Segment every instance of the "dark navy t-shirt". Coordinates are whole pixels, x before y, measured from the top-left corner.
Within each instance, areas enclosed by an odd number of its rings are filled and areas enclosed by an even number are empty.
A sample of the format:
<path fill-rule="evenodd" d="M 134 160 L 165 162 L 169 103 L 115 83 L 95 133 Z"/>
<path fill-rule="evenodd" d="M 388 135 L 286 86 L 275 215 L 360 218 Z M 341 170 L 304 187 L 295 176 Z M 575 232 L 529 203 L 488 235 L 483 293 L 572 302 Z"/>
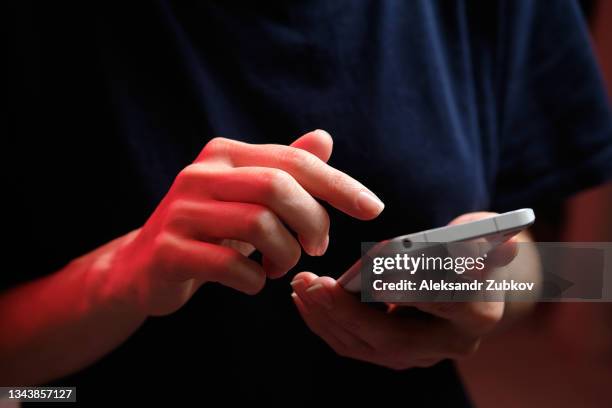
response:
<path fill-rule="evenodd" d="M 205 403 L 221 396 L 225 402 L 323 403 L 329 398 L 352 402 L 399 400 L 410 406 L 468 403 L 457 375 L 448 361 L 431 368 L 398 372 L 339 357 L 305 327 L 291 301 L 289 280 L 299 270 L 337 277 L 359 256 L 361 241 L 372 241 L 446 224 L 455 216 L 475 210 L 503 211 L 545 202 L 556 203 L 573 192 L 604 181 L 612 171 L 612 123 L 579 9 L 572 1 L 383 1 L 163 2 L 130 2 L 18 3 L 13 9 L 12 46 L 3 60 L 9 71 L 6 94 L 14 129 L 6 134 L 2 164 L 4 231 L 11 243 L 4 257 L 12 265 L 1 272 L 3 287 L 53 272 L 73 258 L 141 225 L 164 195 L 176 174 L 193 160 L 208 140 L 217 135 L 254 143 L 288 143 L 309 130 L 322 127 L 334 136 L 334 153 L 329 163 L 358 179 L 383 199 L 387 208 L 376 221 L 360 222 L 331 209 L 331 243 L 323 258 L 304 257 L 299 266 L 282 279 L 270 282 L 258 296 L 250 297 L 220 286 L 205 285 L 184 308 L 170 316 L 151 319 L 123 345 L 90 367 L 56 383 L 79 386 L 79 401 L 194 397 Z"/>

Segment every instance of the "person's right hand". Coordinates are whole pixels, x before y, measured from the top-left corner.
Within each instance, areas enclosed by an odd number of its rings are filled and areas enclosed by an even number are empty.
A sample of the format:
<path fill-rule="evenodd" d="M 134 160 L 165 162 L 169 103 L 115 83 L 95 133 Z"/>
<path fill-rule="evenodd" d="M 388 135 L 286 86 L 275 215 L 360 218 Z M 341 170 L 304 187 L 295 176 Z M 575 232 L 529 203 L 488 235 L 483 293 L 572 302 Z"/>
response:
<path fill-rule="evenodd" d="M 317 130 L 302 136 L 290 146 L 249 144 L 217 137 L 208 143 L 195 161 L 180 172 L 167 194 L 143 227 L 130 234 L 116 252 L 109 269 L 111 294 L 118 291 L 136 301 L 139 308 L 147 315 L 161 315 L 170 313 L 182 306 L 199 286 L 206 282 L 217 282 L 249 294 L 255 294 L 263 288 L 266 277 L 275 278 L 282 276 L 295 266 L 301 255 L 301 247 L 312 256 L 322 255 L 326 251 L 329 240 L 329 218 L 326 211 L 315 198 L 321 199 L 351 216 L 364 220 L 376 217 L 384 208 L 383 203 L 363 185 L 342 172 L 326 164 L 332 149 L 332 139 L 325 131 Z M 255 248 L 263 254 L 262 266 L 247 257 Z"/>

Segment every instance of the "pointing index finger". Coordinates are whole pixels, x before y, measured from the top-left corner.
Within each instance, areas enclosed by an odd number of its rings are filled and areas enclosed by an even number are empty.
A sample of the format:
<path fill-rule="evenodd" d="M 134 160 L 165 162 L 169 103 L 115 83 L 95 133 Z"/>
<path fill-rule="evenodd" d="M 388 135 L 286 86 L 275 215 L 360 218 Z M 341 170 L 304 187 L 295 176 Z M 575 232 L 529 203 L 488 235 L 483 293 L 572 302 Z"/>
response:
<path fill-rule="evenodd" d="M 380 214 L 384 208 L 382 201 L 361 183 L 344 173 L 330 166 L 313 154 L 301 149 L 289 146 L 272 144 L 260 145 L 250 144 L 226 139 L 226 145 L 223 150 L 235 167 L 254 166 L 278 168 L 287 172 L 312 195 L 327 202 L 336 208 L 356 218 L 365 220 L 374 218 Z"/>

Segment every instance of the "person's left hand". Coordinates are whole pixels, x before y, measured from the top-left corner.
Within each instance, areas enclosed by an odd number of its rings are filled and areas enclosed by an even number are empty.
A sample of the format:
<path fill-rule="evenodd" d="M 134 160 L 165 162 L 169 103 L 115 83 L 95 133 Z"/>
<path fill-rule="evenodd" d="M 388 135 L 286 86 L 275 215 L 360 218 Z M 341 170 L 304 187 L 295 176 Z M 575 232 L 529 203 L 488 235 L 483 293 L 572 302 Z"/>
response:
<path fill-rule="evenodd" d="M 332 277 L 320 277 L 307 271 L 297 274 L 291 284 L 294 290 L 292 297 L 302 317 L 310 329 L 319 336 L 339 355 L 364 361 L 399 370 L 408 368 L 429 366 L 448 358 L 454 359 L 469 356 L 477 350 L 481 337 L 492 330 L 502 318 L 504 311 L 504 302 L 435 302 L 411 303 L 410 307 L 415 307 L 431 315 L 429 320 L 392 313 L 399 305 L 389 305 L 387 311 L 377 310 L 360 301 L 358 297 L 345 291 Z M 487 267 L 506 265 L 516 256 L 517 246 L 514 237 L 489 253 L 487 259 Z M 491 213 L 478 212 L 466 214 L 455 219 L 450 224 L 466 222 L 495 215 Z"/>

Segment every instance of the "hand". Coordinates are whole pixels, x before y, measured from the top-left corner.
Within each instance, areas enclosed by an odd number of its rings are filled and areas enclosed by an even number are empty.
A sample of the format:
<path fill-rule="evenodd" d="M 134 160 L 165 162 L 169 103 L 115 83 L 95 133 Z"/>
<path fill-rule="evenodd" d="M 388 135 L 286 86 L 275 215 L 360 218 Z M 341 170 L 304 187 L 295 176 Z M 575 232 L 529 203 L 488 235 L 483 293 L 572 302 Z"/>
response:
<path fill-rule="evenodd" d="M 257 293 L 264 286 L 266 277 L 277 278 L 288 272 L 299 260 L 302 248 L 312 256 L 322 255 L 326 250 L 329 240 L 329 215 L 315 198 L 321 199 L 351 216 L 361 219 L 375 218 L 384 207 L 381 201 L 359 182 L 326 164 L 332 149 L 332 138 L 325 131 L 313 131 L 296 140 L 291 146 L 273 145 L 254 145 L 221 138 L 211 139 L 195 161 L 180 172 L 167 194 L 144 226 L 129 237 L 114 257 L 109 291 L 120 292 L 137 301 L 139 307 L 148 315 L 167 314 L 182 306 L 199 286 L 206 282 L 217 282 L 249 294 Z M 263 254 L 262 266 L 247 257 L 255 248 Z"/>
<path fill-rule="evenodd" d="M 493 329 L 504 315 L 504 302 L 436 302 L 389 305 L 387 311 L 378 310 L 360 302 L 359 298 L 347 292 L 331 277 L 321 277 L 309 272 L 303 272 L 296 275 L 292 283 L 293 290 L 292 297 L 302 317 L 310 329 L 324 340 L 339 355 L 373 363 L 394 369 L 403 369 L 433 365 L 443 359 L 469 356 L 477 350 L 481 337 Z M 490 252 L 487 262 L 489 266 L 500 266 L 509 263 L 516 255 L 517 247 L 515 237 Z M 397 307 L 415 307 L 430 315 L 431 320 L 394 314 Z M 454 220 L 451 224 L 466 222 L 487 217 L 493 213 L 468 213 Z"/>

